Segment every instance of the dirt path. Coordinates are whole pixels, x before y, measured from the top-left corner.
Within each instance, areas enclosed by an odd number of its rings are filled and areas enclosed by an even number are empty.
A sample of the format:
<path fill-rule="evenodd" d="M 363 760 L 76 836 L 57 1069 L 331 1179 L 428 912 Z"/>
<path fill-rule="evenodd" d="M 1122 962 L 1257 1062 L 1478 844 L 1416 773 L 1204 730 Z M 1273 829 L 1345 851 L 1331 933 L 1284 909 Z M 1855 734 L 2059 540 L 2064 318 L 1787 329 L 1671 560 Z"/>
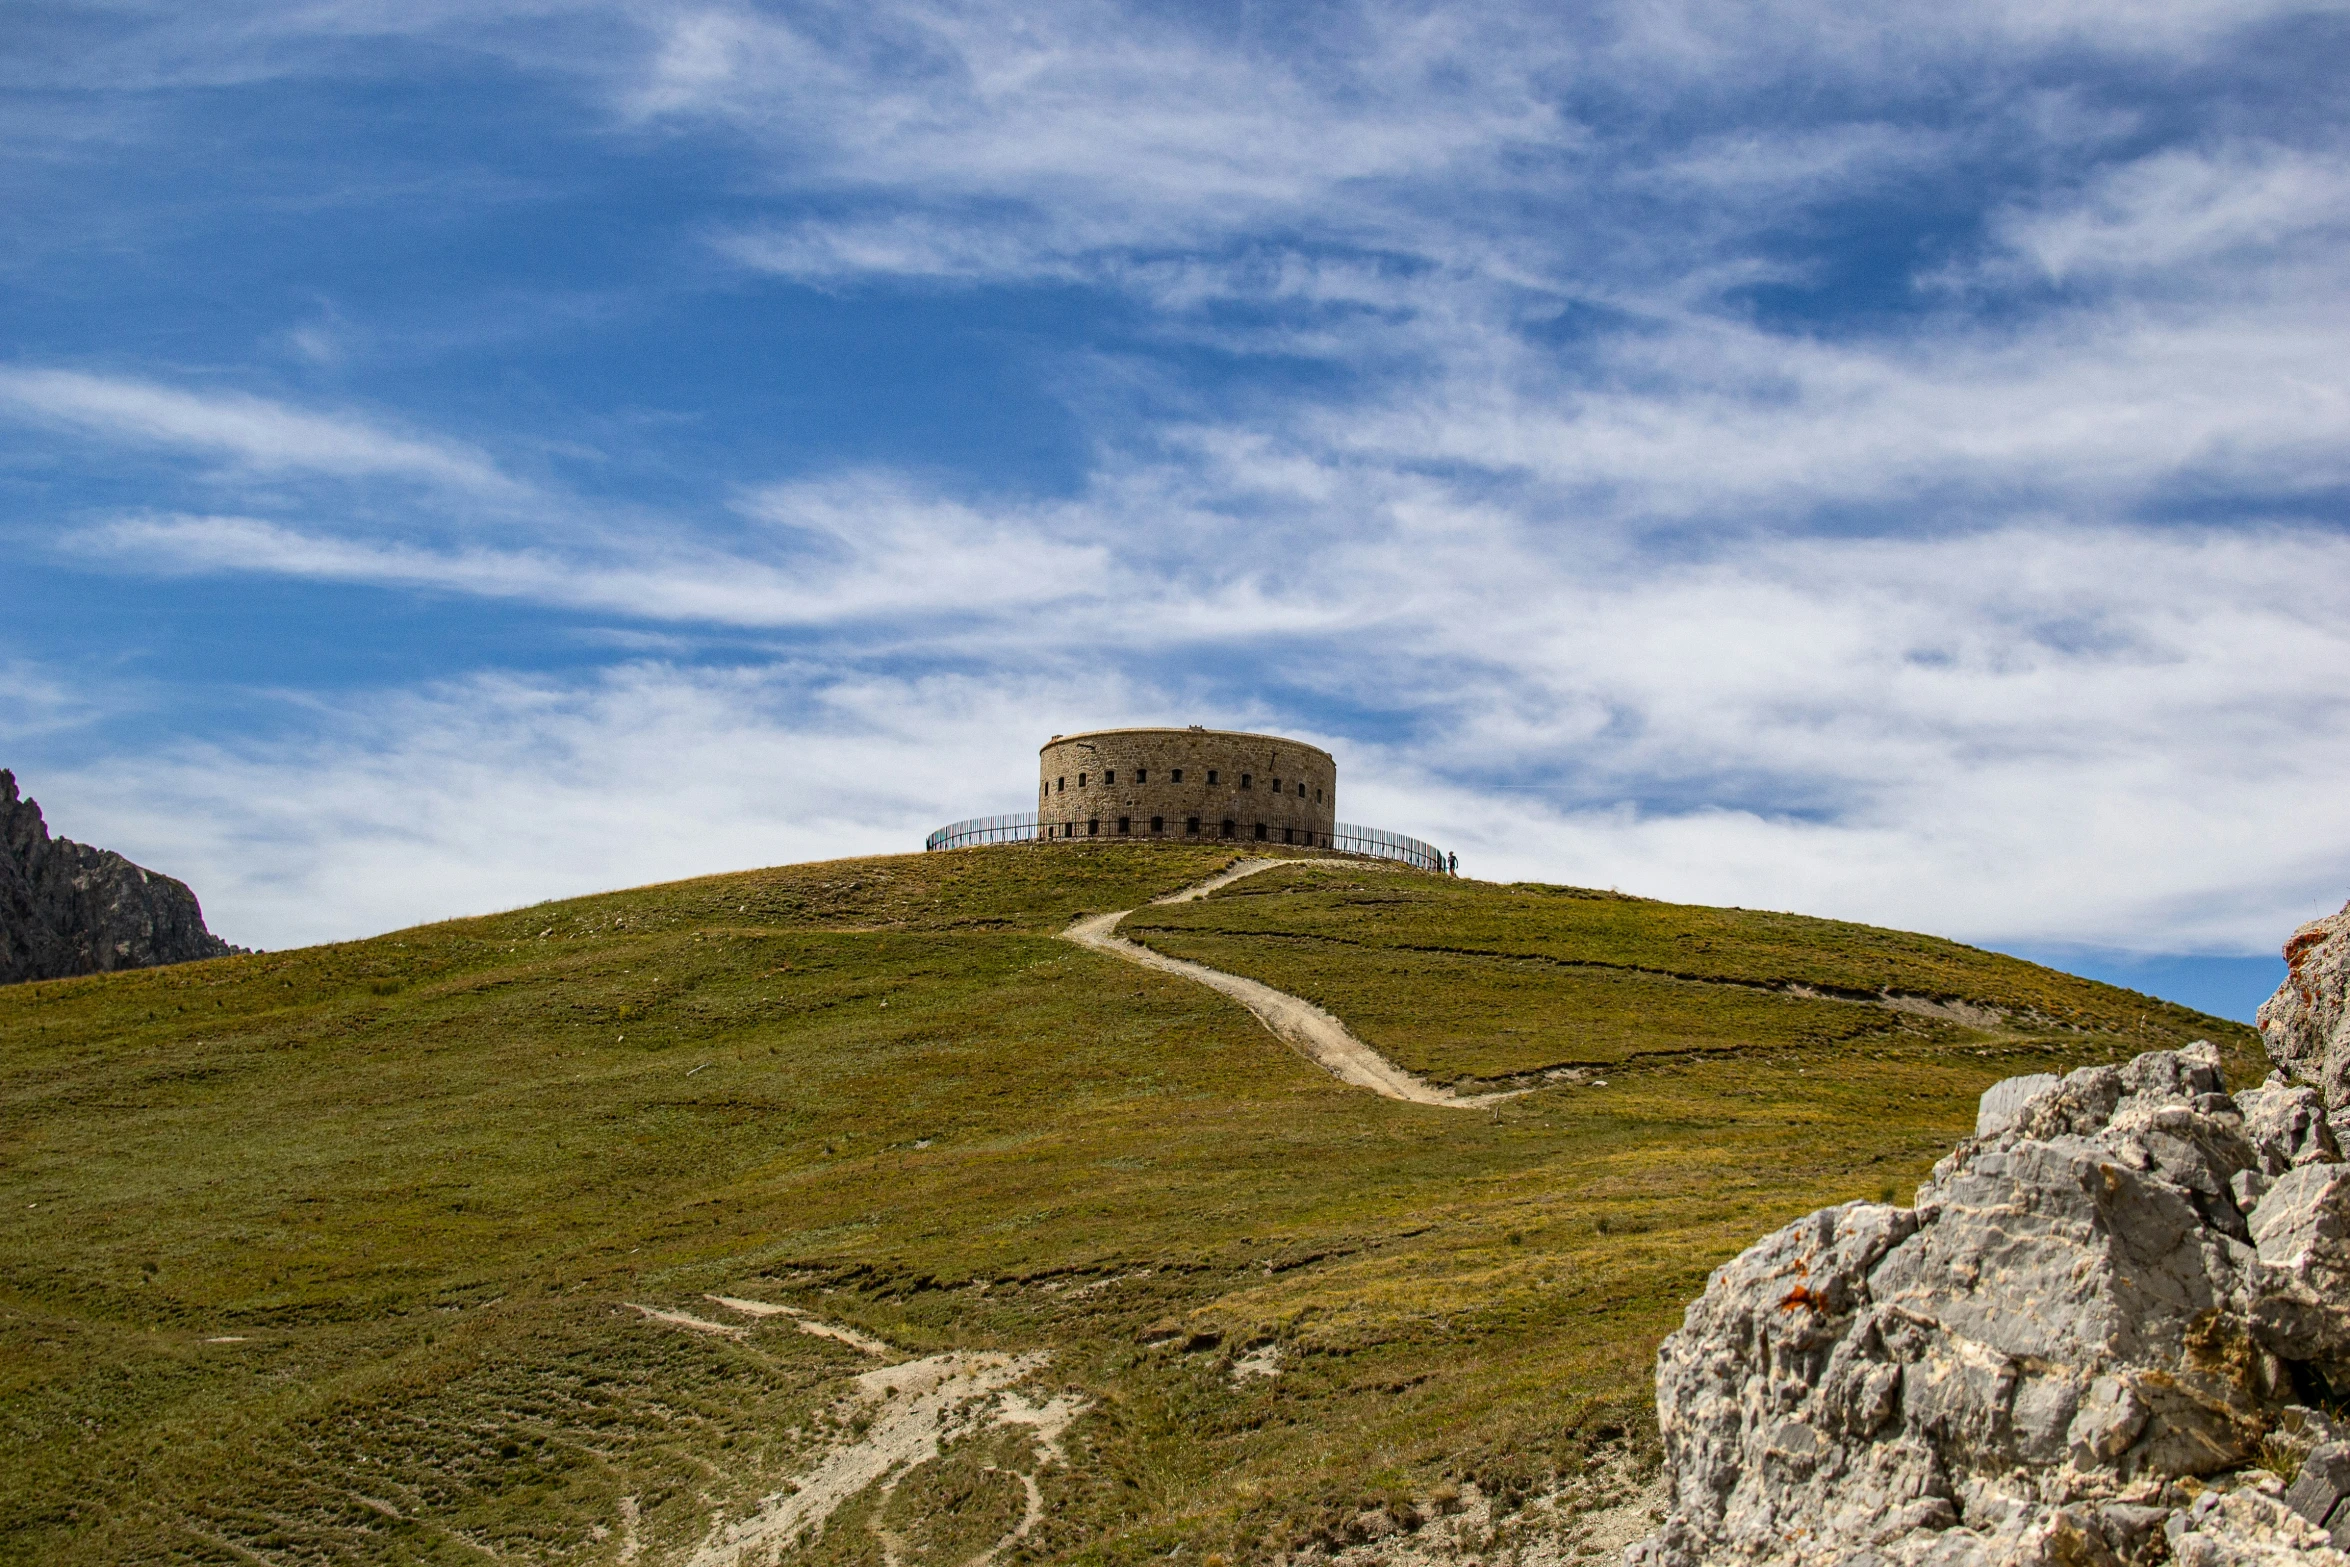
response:
<path fill-rule="evenodd" d="M 1114 934 L 1116 927 L 1133 909 L 1081 918 L 1062 933 L 1063 939 L 1137 964 L 1193 980 L 1240 1002 L 1280 1039 L 1342 1081 L 1400 1101 L 1455 1108 L 1476 1108 L 1514 1097 L 1524 1089 L 1464 1096 L 1403 1070 L 1351 1034 L 1338 1018 L 1306 1001 L 1253 980 L 1161 954 Z M 1292 860 L 1243 860 L 1216 876 L 1151 902 L 1160 905 L 1195 901 L 1247 877 L 1282 865 L 1308 862 Z"/>
<path fill-rule="evenodd" d="M 948 1437 L 996 1426 L 1029 1427 L 1037 1459 L 1031 1469 L 1011 1472 L 1024 1491 L 1023 1515 L 1009 1533 L 966 1567 L 984 1567 L 1032 1531 L 1044 1512 L 1037 1472 L 1066 1460 L 1058 1439 L 1087 1404 L 1068 1393 L 1034 1401 L 1016 1389 L 1047 1362 L 1044 1352 L 1016 1355 L 991 1352 L 949 1352 L 885 1365 L 856 1376 L 836 1411 L 839 1434 L 815 1467 L 762 1499 L 748 1516 L 730 1522 L 718 1517 L 688 1560 L 688 1567 L 747 1567 L 779 1561 L 797 1539 L 820 1529 L 836 1510 L 872 1487 L 886 1498 L 910 1470 L 938 1458 Z M 705 1297 L 753 1320 L 787 1319 L 801 1332 L 819 1334 L 883 1359 L 900 1353 L 878 1340 L 787 1306 L 732 1297 Z M 630 1304 L 652 1322 L 689 1331 L 741 1335 L 747 1330 L 707 1321 L 689 1313 Z M 899 1567 L 903 1544 L 877 1522 L 871 1521 L 889 1567 Z M 637 1539 L 635 1500 L 623 1500 L 623 1556 Z"/>
<path fill-rule="evenodd" d="M 797 1308 L 718 1295 L 704 1295 L 707 1299 L 740 1313 L 760 1319 L 782 1317 L 792 1319 L 800 1332 L 841 1342 L 866 1354 L 883 1359 L 897 1358 L 899 1352 L 878 1339 L 838 1325 L 822 1321 Z M 673 1320 L 668 1314 L 647 1313 Z"/>
<path fill-rule="evenodd" d="M 684 1312 L 667 1310 L 632 1302 L 625 1302 L 629 1307 L 651 1320 L 697 1332 L 738 1339 L 746 1336 L 746 1330 L 738 1326 L 712 1322 Z"/>

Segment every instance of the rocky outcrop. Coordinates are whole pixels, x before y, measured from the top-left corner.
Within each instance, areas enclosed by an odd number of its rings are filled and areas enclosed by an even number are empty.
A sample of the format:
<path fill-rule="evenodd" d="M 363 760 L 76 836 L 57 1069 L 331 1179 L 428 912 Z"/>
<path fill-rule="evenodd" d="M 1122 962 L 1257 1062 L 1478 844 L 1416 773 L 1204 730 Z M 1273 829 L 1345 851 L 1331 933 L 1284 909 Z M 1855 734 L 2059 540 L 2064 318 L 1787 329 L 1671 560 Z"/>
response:
<path fill-rule="evenodd" d="M 196 896 L 180 881 L 140 868 L 116 853 L 50 837 L 36 801 L 20 798 L 14 774 L 0 769 L 0 984 L 210 958 L 237 950 L 207 931 Z"/>
<path fill-rule="evenodd" d="M 2329 1109 L 2338 1112 L 2350 1105 L 2350 904 L 2341 913 L 2301 926 L 2283 948 L 2289 976 L 2255 1014 L 2271 1057 L 2288 1073 L 2316 1085 Z"/>
<path fill-rule="evenodd" d="M 2293 1563 L 2350 1567 L 2350 1453 L 2317 1406 L 2350 1389 L 2350 1180 L 2319 1095 L 2278 1078 L 2236 1097 L 2223 1091 L 2216 1050 L 2203 1045 L 2055 1077 L 2008 1081 L 1984 1095 L 1977 1132 L 1940 1163 L 1910 1209 L 1859 1202 L 1811 1214 L 1720 1268 L 1659 1352 L 1657 1391 L 1670 1500 L 1664 1528 L 1628 1553 L 1635 1567 L 1711 1564 L 1932 1564 Z M 2289 1496 L 2285 1475 L 2299 1466 L 2310 1478 Z"/>

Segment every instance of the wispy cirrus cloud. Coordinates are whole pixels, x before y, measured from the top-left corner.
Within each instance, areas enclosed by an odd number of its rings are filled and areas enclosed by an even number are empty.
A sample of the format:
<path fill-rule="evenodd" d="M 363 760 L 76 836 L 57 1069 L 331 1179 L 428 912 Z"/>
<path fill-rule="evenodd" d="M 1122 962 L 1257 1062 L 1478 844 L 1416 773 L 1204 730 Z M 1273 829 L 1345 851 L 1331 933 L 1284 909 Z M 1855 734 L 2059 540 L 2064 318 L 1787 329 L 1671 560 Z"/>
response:
<path fill-rule="evenodd" d="M 2032 208 L 2001 214 L 1997 237 L 2014 256 L 2056 282 L 2114 279 L 2181 281 L 2182 272 L 2205 284 L 2214 265 L 2250 263 L 2254 276 L 2268 278 L 2285 258 L 2314 244 L 2326 247 L 2322 258 L 2330 262 L 2350 221 L 2350 176 L 2341 146 L 2297 148 L 2257 142 L 2230 142 L 2211 147 L 2172 148 L 2108 169 L 2086 187 Z"/>
<path fill-rule="evenodd" d="M 88 682 L 71 678 L 66 672 L 47 669 L 27 658 L 0 660 L 0 741 L 13 746 L 29 743 L 43 736 L 69 731 L 87 724 L 104 709 L 104 698 L 88 689 Z"/>
<path fill-rule="evenodd" d="M 1930 17 L 1911 9 L 1703 4 L 1606 6 L 1569 16 L 1541 7 L 1432 8 L 1367 3 L 1250 27 L 1092 0 L 1016 9 L 911 3 L 875 7 L 852 19 L 802 8 L 695 4 L 646 15 L 652 46 L 612 87 L 624 112 L 655 122 L 726 125 L 766 144 L 821 210 L 720 231 L 720 248 L 741 262 L 800 280 L 1107 277 L 1112 257 L 1212 256 L 1232 246 L 1348 246 L 1412 256 L 1487 281 L 1669 290 L 1677 277 L 1739 281 L 1719 252 L 1787 223 L 1790 198 L 1844 202 L 1873 185 L 1934 179 L 1971 165 L 1979 187 L 1996 191 L 2020 162 L 2101 161 L 2143 128 L 2083 90 L 2099 73 L 2161 69 L 2312 9 L 2305 5 L 1954 7 Z M 1964 77 L 1976 112 L 1954 123 L 1946 94 L 1952 77 Z M 2078 81 L 2052 87 L 2050 64 L 2069 57 Z"/>
<path fill-rule="evenodd" d="M 528 546 L 469 544 L 320 527 L 245 516 L 167 514 L 117 518 L 76 533 L 65 548 L 149 571 L 256 575 L 430 590 L 594 612 L 640 621 L 755 628 L 837 625 L 882 616 L 953 616 L 1022 610 L 1067 596 L 1073 584 L 1112 581 L 1113 561 L 1099 544 L 1053 536 L 1028 517 L 992 517 L 949 501 L 853 476 L 820 484 L 773 486 L 745 499 L 744 513 L 768 527 L 765 536 L 726 548 L 679 533 L 637 534 L 548 524 Z"/>
<path fill-rule="evenodd" d="M 401 478 L 488 496 L 511 499 L 525 490 L 485 455 L 463 443 L 399 433 L 360 417 L 317 412 L 236 391 L 192 391 L 144 379 L 21 365 L 0 367 L 0 410 L 116 442 L 132 442 L 224 457 L 244 468 L 263 474 L 298 472 L 352 478 Z"/>
<path fill-rule="evenodd" d="M 1685 520 L 1716 528 L 1807 526 L 1824 511 L 1858 504 L 1899 508 L 1883 525 L 1921 528 L 2060 503 L 2129 510 L 2166 491 L 2228 489 L 2263 496 L 2322 493 L 2348 478 L 2340 435 L 2350 408 L 2350 372 L 2337 350 L 2350 323 L 2350 300 L 2326 291 L 2279 301 L 2183 312 L 2067 313 L 2032 325 L 1844 343 L 1793 338 L 1734 322 L 1685 320 L 1672 330 L 1626 334 L 1593 350 L 1593 373 L 1573 379 L 1515 347 L 1446 361 L 1427 386 L 1368 408 L 1331 409 L 1312 416 L 1321 440 L 1398 465 L 1446 461 L 1530 476 L 1576 497 L 1583 513 Z"/>

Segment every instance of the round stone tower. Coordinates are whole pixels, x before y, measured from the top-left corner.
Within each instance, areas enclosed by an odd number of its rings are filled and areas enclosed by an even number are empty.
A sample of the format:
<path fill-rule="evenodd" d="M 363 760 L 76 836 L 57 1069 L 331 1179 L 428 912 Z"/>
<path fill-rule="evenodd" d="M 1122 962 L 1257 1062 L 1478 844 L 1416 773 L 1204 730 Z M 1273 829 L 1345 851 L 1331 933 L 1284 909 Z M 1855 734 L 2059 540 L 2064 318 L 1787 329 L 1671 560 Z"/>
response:
<path fill-rule="evenodd" d="M 1330 753 L 1309 744 L 1278 736 L 1211 730 L 1197 727 L 1109 730 L 1055 737 L 1040 749 L 1039 835 L 1055 840 L 1194 842 L 1221 839 L 1330 848 L 1335 818 L 1335 765 Z"/>

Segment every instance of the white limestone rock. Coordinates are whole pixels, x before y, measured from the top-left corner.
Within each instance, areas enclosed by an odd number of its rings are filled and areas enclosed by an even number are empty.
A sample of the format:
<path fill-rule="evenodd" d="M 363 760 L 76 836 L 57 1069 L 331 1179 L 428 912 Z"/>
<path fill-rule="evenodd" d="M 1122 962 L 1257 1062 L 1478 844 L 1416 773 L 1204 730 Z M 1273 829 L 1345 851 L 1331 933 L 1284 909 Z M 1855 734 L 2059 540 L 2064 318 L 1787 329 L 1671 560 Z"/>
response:
<path fill-rule="evenodd" d="M 2239 1092 L 2234 1096 L 2245 1123 L 2245 1133 L 2260 1157 L 2261 1172 L 2271 1179 L 2308 1164 L 2341 1162 L 2342 1156 L 2321 1096 L 2311 1087 L 2287 1084 L 2279 1072 L 2264 1086 Z"/>
<path fill-rule="evenodd" d="M 1976 1137 L 1989 1137 L 2012 1126 L 2027 1107 L 2044 1094 L 2058 1086 L 2061 1080 L 2056 1074 L 2032 1074 L 2003 1080 L 1984 1092 L 1979 1103 Z"/>
<path fill-rule="evenodd" d="M 2254 1314 L 2258 1335 L 2280 1354 L 2316 1365 L 2336 1390 L 2350 1392 L 2350 1165 L 2309 1164 L 2288 1172 L 2273 1183 L 2254 1210 L 2250 1224 L 2260 1266 L 2259 1295 Z"/>
<path fill-rule="evenodd" d="M 1913 1210 L 1853 1203 L 1799 1220 L 1720 1268 L 1659 1352 L 1657 1389 L 1670 1505 L 1664 1528 L 1628 1553 L 1634 1567 L 1838 1563 L 1906 1567 L 2198 1560 L 2220 1567 L 2308 1549 L 2293 1515 L 2248 1466 L 2296 1398 L 2295 1361 L 2350 1359 L 2350 1332 L 2326 1301 L 2350 1301 L 2350 1171 L 2333 1162 L 2321 1108 L 2272 1094 L 2246 1106 L 2223 1092 L 2216 1049 L 2202 1043 L 2052 1080 L 2021 1080 L 1986 1093 L 1977 1135 L 1940 1162 Z"/>

